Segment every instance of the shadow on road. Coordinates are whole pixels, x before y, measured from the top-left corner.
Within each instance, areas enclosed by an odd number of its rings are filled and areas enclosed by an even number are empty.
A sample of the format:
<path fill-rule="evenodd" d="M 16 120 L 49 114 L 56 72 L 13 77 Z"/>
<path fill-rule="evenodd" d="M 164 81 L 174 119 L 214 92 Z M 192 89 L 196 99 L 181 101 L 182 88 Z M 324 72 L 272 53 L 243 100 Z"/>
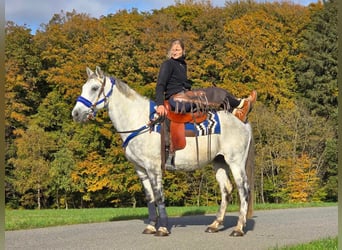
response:
<path fill-rule="evenodd" d="M 169 219 L 169 227 L 168 229 L 171 233 L 172 229 L 172 228 L 181 227 L 194 226 L 198 225 L 199 226 L 203 226 L 203 231 L 205 231 L 206 227 L 212 223 L 216 218 L 216 216 L 212 215 L 191 215 L 193 216 L 171 217 Z M 219 231 L 223 231 L 227 230 L 236 226 L 238 220 L 238 216 L 227 216 L 226 214 L 223 226 L 220 227 Z M 255 226 L 255 221 L 253 218 L 247 220 L 246 226 L 244 230 L 244 231 L 247 235 L 248 231 L 253 231 Z M 144 222 L 147 223 L 147 220 Z"/>

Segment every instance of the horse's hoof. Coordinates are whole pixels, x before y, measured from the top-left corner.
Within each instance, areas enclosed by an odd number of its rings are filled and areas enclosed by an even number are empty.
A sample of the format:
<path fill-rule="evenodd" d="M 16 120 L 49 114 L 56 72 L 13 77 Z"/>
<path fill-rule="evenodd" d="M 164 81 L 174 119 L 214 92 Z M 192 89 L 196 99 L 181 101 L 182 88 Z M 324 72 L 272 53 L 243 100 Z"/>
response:
<path fill-rule="evenodd" d="M 235 237 L 239 237 L 244 236 L 244 233 L 240 231 L 235 230 L 229 235 Z"/>
<path fill-rule="evenodd" d="M 167 229 L 168 228 L 162 227 L 161 226 L 155 234 L 155 236 L 169 236 L 170 233 L 169 232 Z"/>
<path fill-rule="evenodd" d="M 145 234 L 155 234 L 156 232 L 156 230 L 154 226 L 150 225 L 148 225 L 144 230 L 142 233 Z"/>
<path fill-rule="evenodd" d="M 206 228 L 205 232 L 210 233 L 217 233 L 219 231 L 218 228 L 211 227 L 207 227 L 207 230 Z"/>

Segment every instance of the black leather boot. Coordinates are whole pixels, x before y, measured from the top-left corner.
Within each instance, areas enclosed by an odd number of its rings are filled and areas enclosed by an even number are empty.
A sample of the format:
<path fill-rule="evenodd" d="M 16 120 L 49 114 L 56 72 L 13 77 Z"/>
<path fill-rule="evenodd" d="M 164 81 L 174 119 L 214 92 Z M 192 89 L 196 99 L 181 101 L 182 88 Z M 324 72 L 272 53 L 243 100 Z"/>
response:
<path fill-rule="evenodd" d="M 166 155 L 168 155 L 166 160 L 165 165 L 166 170 L 173 171 L 177 170 L 176 169 L 176 168 L 174 164 L 174 158 L 175 154 L 173 153 L 169 153 Z"/>

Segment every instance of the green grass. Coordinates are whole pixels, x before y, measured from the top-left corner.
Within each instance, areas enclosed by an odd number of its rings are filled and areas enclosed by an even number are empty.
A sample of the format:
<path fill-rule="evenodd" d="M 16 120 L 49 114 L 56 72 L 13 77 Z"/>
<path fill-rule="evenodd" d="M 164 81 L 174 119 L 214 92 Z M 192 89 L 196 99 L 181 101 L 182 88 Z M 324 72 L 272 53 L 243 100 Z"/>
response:
<path fill-rule="evenodd" d="M 100 222 L 134 219 L 144 219 L 148 217 L 148 213 L 147 208 L 144 207 L 140 208 L 105 208 L 83 209 L 70 209 L 66 210 L 62 209 L 26 210 L 5 210 L 5 230 L 14 230 L 38 228 L 53 226 Z M 215 213 L 219 207 L 168 207 L 167 210 L 169 216 L 177 216 L 205 214 Z"/>
<path fill-rule="evenodd" d="M 5 214 L 5 230 L 16 230 L 38 228 L 63 225 L 102 222 L 133 219 L 144 219 L 148 217 L 148 213 L 147 208 L 144 207 L 140 208 L 105 208 L 83 209 L 70 209 L 66 210 L 62 209 L 25 210 L 12 210 L 6 209 Z M 191 207 L 167 207 L 167 214 L 172 217 L 178 216 L 195 215 L 214 214 L 218 211 L 218 206 L 202 207 Z M 338 203 L 307 203 L 303 204 L 254 204 L 254 210 L 276 209 L 306 207 L 323 206 L 336 206 Z M 238 211 L 238 205 L 228 205 L 228 212 Z"/>
<path fill-rule="evenodd" d="M 329 238 L 318 240 L 313 241 L 305 244 L 301 244 L 294 246 L 278 247 L 270 249 L 273 250 L 337 250 L 338 248 L 338 241 L 337 237 L 333 238 Z"/>

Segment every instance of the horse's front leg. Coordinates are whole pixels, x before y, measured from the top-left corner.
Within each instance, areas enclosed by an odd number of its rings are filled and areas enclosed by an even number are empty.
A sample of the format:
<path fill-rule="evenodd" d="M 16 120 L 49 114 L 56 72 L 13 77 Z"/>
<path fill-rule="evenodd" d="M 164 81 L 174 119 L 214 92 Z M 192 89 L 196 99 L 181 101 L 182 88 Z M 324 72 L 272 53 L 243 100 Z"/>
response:
<path fill-rule="evenodd" d="M 137 166 L 137 172 L 141 180 L 144 187 L 147 203 L 149 215 L 149 222 L 147 226 L 142 233 L 147 234 L 154 234 L 157 236 L 169 236 L 168 225 L 168 216 L 167 216 L 162 185 L 162 173 L 158 169 L 155 173 L 151 171 L 147 171 L 143 168 Z M 158 231 L 156 228 L 158 223 L 158 227 L 159 225 Z"/>
<path fill-rule="evenodd" d="M 162 176 L 161 171 L 157 171 L 156 175 L 155 176 L 151 182 L 154 191 L 155 201 L 158 211 L 159 219 L 158 223 L 159 227 L 155 235 L 158 236 L 167 236 L 171 233 L 168 230 L 168 216 L 166 211 L 164 194 L 163 190 L 162 181 Z"/>
<path fill-rule="evenodd" d="M 144 228 L 143 234 L 154 234 L 158 231 L 156 231 L 157 217 L 156 206 L 154 201 L 149 201 L 147 205 L 148 207 L 149 218 L 149 222 L 145 229 Z"/>
<path fill-rule="evenodd" d="M 216 169 L 216 178 L 219 184 L 221 195 L 221 202 L 220 207 L 216 216 L 216 219 L 209 225 L 205 231 L 206 232 L 210 233 L 214 233 L 219 231 L 219 226 L 224 224 L 223 223 L 227 207 L 232 190 L 232 185 L 229 179 L 228 180 L 227 168 L 225 165 L 224 168 L 218 167 L 220 166 L 213 164 Z"/>
<path fill-rule="evenodd" d="M 145 196 L 147 201 L 148 213 L 148 224 L 145 229 L 144 228 L 143 234 L 154 234 L 157 232 L 156 228 L 157 220 L 158 216 L 157 215 L 155 200 L 153 191 L 151 183 L 149 178 L 146 173 L 146 172 L 143 168 L 137 167 L 136 166 L 136 171 L 142 183 L 145 192 Z"/>

